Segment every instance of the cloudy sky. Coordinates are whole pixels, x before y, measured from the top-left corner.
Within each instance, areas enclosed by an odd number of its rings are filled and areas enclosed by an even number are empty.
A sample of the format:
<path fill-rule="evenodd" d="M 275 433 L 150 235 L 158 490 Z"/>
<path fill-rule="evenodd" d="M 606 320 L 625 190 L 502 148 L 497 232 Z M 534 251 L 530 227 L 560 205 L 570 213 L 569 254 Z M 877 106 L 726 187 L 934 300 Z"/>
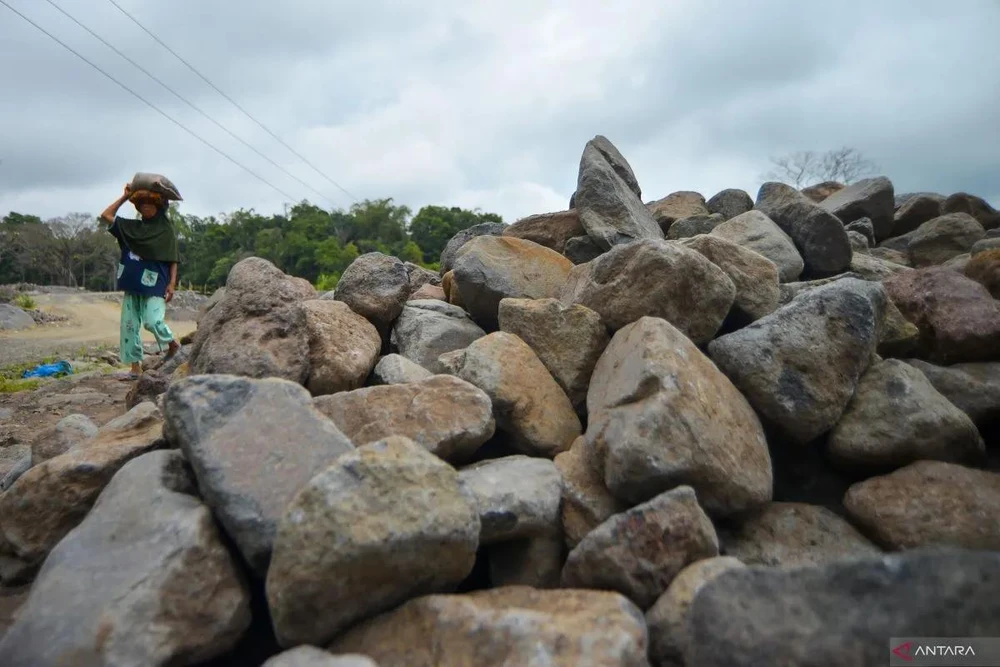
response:
<path fill-rule="evenodd" d="M 564 209 L 574 188 L 580 155 L 586 140 L 603 133 L 616 144 L 635 169 L 646 201 L 680 190 L 697 190 L 707 197 L 728 186 L 756 193 L 770 156 L 851 145 L 877 162 L 899 191 L 973 192 L 1000 206 L 1000 2 L 993 0 L 872 2 L 601 0 L 470 2 L 466 0 L 215 0 L 116 0 L 122 6 L 323 172 L 358 198 L 391 197 L 416 209 L 425 204 L 457 205 L 497 212 L 510 222 L 527 214 Z M 185 196 L 184 211 L 205 216 L 242 207 L 277 213 L 288 200 L 180 129 L 0 5 L 0 203 L 0 216 L 11 210 L 49 217 L 72 211 L 99 213 L 137 170 L 166 173 Z M 251 151 L 128 64 L 43 0 L 5 0 L 224 152 L 297 200 L 347 208 L 353 200 L 291 154 L 104 0 L 52 0 L 236 134 L 326 196 L 322 198 Z"/>

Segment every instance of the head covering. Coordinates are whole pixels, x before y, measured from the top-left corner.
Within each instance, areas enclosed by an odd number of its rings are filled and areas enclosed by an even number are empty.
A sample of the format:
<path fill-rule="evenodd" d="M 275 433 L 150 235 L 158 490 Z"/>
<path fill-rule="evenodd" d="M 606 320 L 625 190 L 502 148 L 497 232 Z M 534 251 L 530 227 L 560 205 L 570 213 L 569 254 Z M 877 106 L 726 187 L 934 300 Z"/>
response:
<path fill-rule="evenodd" d="M 128 250 L 132 251 L 144 260 L 164 262 L 179 262 L 179 251 L 176 231 L 167 214 L 168 206 L 166 201 L 159 193 L 141 190 L 132 194 L 128 200 L 138 207 L 144 203 L 151 203 L 157 206 L 157 213 L 152 218 L 135 220 L 124 218 L 117 219 L 119 233 Z"/>
<path fill-rule="evenodd" d="M 137 207 L 145 203 L 151 203 L 159 209 L 164 207 L 165 200 L 161 194 L 147 190 L 137 190 L 129 196 L 129 201 Z"/>

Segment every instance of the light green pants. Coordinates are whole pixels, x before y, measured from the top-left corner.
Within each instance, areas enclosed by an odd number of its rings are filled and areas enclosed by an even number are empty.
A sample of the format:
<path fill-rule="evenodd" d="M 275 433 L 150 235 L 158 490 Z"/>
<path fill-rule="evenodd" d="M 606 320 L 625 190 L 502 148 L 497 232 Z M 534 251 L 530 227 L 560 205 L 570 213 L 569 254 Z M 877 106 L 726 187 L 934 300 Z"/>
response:
<path fill-rule="evenodd" d="M 174 339 L 174 335 L 165 322 L 166 303 L 163 297 L 150 297 L 132 293 L 125 293 L 122 304 L 120 330 L 120 358 L 123 363 L 138 363 L 143 360 L 144 352 L 140 334 L 140 326 L 153 333 L 160 350 Z"/>

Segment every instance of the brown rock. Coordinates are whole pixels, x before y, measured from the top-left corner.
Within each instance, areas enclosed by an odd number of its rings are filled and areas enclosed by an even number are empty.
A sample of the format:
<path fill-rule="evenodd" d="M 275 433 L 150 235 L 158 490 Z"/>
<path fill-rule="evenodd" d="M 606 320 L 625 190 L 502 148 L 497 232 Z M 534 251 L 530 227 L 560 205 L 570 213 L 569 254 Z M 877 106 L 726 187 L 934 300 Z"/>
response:
<path fill-rule="evenodd" d="M 867 254 L 872 257 L 894 264 L 909 267 L 910 261 L 908 256 L 905 251 L 905 247 L 901 250 L 894 249 L 883 244 L 881 247 L 870 248 Z"/>
<path fill-rule="evenodd" d="M 442 286 L 426 284 L 416 290 L 408 297 L 408 301 L 417 300 L 434 299 L 448 302 L 448 298 Z"/>
<path fill-rule="evenodd" d="M 310 370 L 306 386 L 313 395 L 331 394 L 354 389 L 363 385 L 378 359 L 382 342 L 378 330 L 368 320 L 357 314 L 344 302 L 328 300 L 310 300 L 301 303 L 306 316 L 310 353 Z"/>
<path fill-rule="evenodd" d="M 409 274 L 404 264 L 400 259 L 377 252 L 370 252 L 362 255 L 353 261 L 343 273 L 332 296 L 325 297 L 346 303 L 351 310 L 369 320 L 383 336 L 387 334 L 393 323 L 400 313 L 411 291 Z"/>
<path fill-rule="evenodd" d="M 709 215 L 710 211 L 704 198 L 700 193 L 688 191 L 678 191 L 647 205 L 648 208 L 665 234 L 667 233 L 675 221 L 697 215 Z"/>
<path fill-rule="evenodd" d="M 852 521 L 888 550 L 901 550 L 934 545 L 1000 551 L 1000 474 L 937 461 L 919 461 L 885 476 L 872 478 L 853 485 L 845 495 L 844 504 Z"/>
<path fill-rule="evenodd" d="M 848 268 L 850 272 L 854 273 L 866 280 L 881 281 L 894 275 L 912 270 L 909 266 L 895 263 L 866 253 L 855 253 Z"/>
<path fill-rule="evenodd" d="M 586 450 L 588 446 L 582 437 L 574 441 L 570 449 L 557 455 L 553 461 L 563 477 L 561 519 L 567 547 L 572 550 L 591 531 L 610 517 L 628 509 L 628 504 L 617 499 L 607 488 L 601 475 L 589 462 Z"/>
<path fill-rule="evenodd" d="M 449 271 L 442 276 L 442 288 L 445 293 L 448 303 L 461 307 L 461 298 L 454 280 L 454 271 Z"/>
<path fill-rule="evenodd" d="M 813 201 L 819 203 L 846 187 L 839 182 L 831 181 L 826 181 L 802 189 L 801 193 Z"/>
<path fill-rule="evenodd" d="M 984 250 L 972 257 L 964 268 L 964 272 L 966 276 L 984 286 L 994 299 L 1000 299 L 1000 248 Z"/>
<path fill-rule="evenodd" d="M 941 207 L 942 201 L 936 197 L 925 195 L 917 195 L 910 198 L 895 211 L 891 234 L 893 236 L 899 236 L 914 231 L 924 223 L 938 217 L 942 214 Z"/>
<path fill-rule="evenodd" d="M 965 193 L 956 193 L 947 198 L 941 206 L 942 214 L 955 213 L 966 213 L 977 219 L 985 229 L 992 229 L 1000 227 L 1000 213 L 982 198 Z"/>
<path fill-rule="evenodd" d="M 746 247 L 760 254 L 775 263 L 778 268 L 780 280 L 786 282 L 798 280 L 804 267 L 804 262 L 791 238 L 769 218 L 759 211 L 751 210 L 732 219 L 714 228 L 712 234 Z"/>
<path fill-rule="evenodd" d="M 718 213 L 726 220 L 732 219 L 753 209 L 753 200 L 746 191 L 738 189 L 727 189 L 721 191 L 708 200 L 707 205 L 708 210 L 712 213 Z"/>
<path fill-rule="evenodd" d="M 982 285 L 954 271 L 940 267 L 932 267 L 899 274 L 884 281 L 885 289 L 906 319 L 915 324 L 920 330 L 919 356 L 933 362 L 948 364 L 963 362 L 996 360 L 1000 349 L 1000 302 L 992 298 Z"/>
<path fill-rule="evenodd" d="M 63 418 L 54 426 L 46 429 L 39 433 L 31 443 L 32 464 L 37 465 L 44 461 L 66 453 L 79 444 L 88 440 L 98 433 L 98 427 L 84 414 L 72 414 Z"/>
<path fill-rule="evenodd" d="M 587 234 L 575 209 L 564 211 L 534 215 L 519 220 L 506 228 L 502 236 L 516 237 L 536 243 L 560 253 L 564 252 L 567 241 L 571 238 Z"/>
<path fill-rule="evenodd" d="M 916 268 L 942 264 L 946 261 L 962 254 L 968 253 L 974 244 L 985 236 L 985 231 L 980 223 L 967 214 L 959 213 L 945 215 L 926 222 L 909 235 L 907 250 L 911 265 Z"/>
<path fill-rule="evenodd" d="M 442 459 L 455 462 L 465 461 L 493 435 L 495 427 L 490 398 L 480 389 L 456 377 L 438 375 L 419 382 L 369 387 L 313 399 L 314 406 L 326 416 L 357 446 L 394 436 L 407 437 Z"/>

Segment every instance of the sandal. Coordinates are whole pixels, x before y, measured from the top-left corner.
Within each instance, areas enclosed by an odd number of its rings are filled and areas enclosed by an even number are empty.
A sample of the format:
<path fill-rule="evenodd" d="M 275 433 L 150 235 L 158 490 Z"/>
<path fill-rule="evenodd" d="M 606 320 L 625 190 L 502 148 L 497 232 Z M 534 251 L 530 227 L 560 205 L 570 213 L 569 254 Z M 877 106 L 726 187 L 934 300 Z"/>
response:
<path fill-rule="evenodd" d="M 120 381 L 125 382 L 137 381 L 139 378 L 139 374 L 128 371 L 120 371 L 113 374 L 114 378 Z"/>

